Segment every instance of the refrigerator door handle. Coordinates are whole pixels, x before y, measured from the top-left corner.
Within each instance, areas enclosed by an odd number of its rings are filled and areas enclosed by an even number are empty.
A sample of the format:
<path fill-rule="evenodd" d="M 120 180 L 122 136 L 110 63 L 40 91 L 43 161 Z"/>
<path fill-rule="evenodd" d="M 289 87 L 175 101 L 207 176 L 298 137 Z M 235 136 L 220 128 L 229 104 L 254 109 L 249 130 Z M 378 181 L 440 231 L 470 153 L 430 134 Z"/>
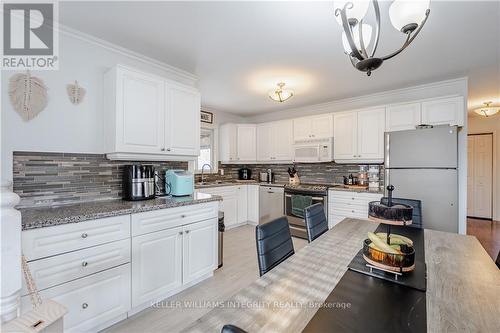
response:
<path fill-rule="evenodd" d="M 387 132 L 385 134 L 385 143 L 384 141 L 385 147 L 385 167 L 386 169 L 390 167 L 390 134 L 391 133 Z"/>

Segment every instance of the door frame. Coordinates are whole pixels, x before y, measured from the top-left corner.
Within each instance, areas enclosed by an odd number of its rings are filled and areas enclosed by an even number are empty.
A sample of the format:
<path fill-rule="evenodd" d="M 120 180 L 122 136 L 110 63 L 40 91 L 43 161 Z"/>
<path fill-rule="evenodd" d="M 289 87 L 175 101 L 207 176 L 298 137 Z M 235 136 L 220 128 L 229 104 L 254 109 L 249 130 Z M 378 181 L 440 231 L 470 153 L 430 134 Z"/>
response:
<path fill-rule="evenodd" d="M 500 217 L 500 207 L 496 204 L 499 193 L 499 189 L 497 187 L 497 173 L 496 171 L 498 166 L 497 163 L 497 158 L 496 135 L 496 131 L 491 131 L 493 132 L 488 132 L 468 133 L 466 137 L 472 136 L 491 135 L 492 139 L 492 189 L 491 193 L 492 209 L 491 216 L 492 216 L 491 220 L 495 220 L 498 217 Z M 467 215 L 467 218 L 490 220 L 486 218 L 481 218 Z"/>

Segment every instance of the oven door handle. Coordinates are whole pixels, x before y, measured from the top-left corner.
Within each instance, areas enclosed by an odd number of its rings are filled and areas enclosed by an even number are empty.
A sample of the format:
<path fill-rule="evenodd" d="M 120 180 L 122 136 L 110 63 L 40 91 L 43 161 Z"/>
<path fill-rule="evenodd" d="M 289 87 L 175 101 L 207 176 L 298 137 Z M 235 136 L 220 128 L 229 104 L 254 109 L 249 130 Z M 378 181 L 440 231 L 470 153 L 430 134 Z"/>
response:
<path fill-rule="evenodd" d="M 324 198 L 322 197 L 312 197 L 313 200 L 322 201 L 324 201 Z M 284 195 L 287 197 L 291 197 L 293 195 L 288 194 Z"/>

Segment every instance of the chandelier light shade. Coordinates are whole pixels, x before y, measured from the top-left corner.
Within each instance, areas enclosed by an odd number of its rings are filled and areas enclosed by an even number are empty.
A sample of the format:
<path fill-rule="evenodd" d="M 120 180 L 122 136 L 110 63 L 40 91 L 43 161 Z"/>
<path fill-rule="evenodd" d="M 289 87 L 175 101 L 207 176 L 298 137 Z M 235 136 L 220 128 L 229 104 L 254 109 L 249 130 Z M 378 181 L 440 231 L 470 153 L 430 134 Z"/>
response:
<path fill-rule="evenodd" d="M 480 115 L 485 117 L 489 117 L 494 115 L 500 112 L 500 107 L 493 107 L 489 105 L 493 102 L 489 101 L 491 102 L 487 102 L 483 103 L 485 106 L 474 110 L 474 112 Z"/>
<path fill-rule="evenodd" d="M 288 89 L 284 89 L 285 84 L 284 82 L 281 82 L 277 83 L 278 88 L 273 90 L 269 91 L 269 97 L 273 100 L 281 103 L 284 102 L 289 99 L 294 95 L 293 91 Z"/>
<path fill-rule="evenodd" d="M 392 24 L 397 30 L 406 35 L 406 39 L 401 47 L 395 51 L 385 56 L 375 56 L 380 36 L 380 9 L 377 0 L 365 1 L 358 0 L 354 1 L 334 1 L 336 21 L 341 23 L 343 28 L 342 39 L 342 43 L 345 51 L 354 67 L 370 76 L 372 71 L 380 67 L 384 61 L 392 58 L 400 53 L 410 45 L 426 23 L 430 13 L 430 0 L 394 0 L 389 9 L 389 16 Z M 366 15 L 370 3 L 373 4 L 376 22 L 374 35 L 372 33 L 373 27 L 362 22 Z M 372 46 L 370 51 L 369 49 L 370 43 Z M 374 36 L 372 44 L 372 36 Z"/>

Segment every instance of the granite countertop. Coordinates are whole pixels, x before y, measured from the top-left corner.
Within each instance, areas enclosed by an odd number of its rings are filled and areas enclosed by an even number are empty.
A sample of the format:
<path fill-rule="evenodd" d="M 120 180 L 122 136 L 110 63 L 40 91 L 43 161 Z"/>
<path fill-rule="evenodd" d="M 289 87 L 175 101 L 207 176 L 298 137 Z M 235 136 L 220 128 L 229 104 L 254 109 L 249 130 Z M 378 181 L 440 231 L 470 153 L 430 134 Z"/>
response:
<path fill-rule="evenodd" d="M 29 208 L 19 208 L 22 216 L 22 230 L 27 230 L 39 228 L 79 222 L 96 219 L 155 210 L 183 206 L 222 200 L 220 196 L 201 193 L 196 193 L 190 196 L 180 197 L 159 197 L 154 199 L 141 201 L 127 201 L 119 199 L 115 200 L 106 200 L 58 206 Z"/>
<path fill-rule="evenodd" d="M 224 324 L 233 324 L 249 332 L 302 332 L 308 323 L 346 272 L 350 262 L 360 249 L 368 231 L 375 231 L 377 224 L 369 221 L 354 219 L 345 219 L 320 237 L 300 250 L 247 287 L 244 288 L 200 318 L 185 330 L 185 332 L 219 332 Z M 428 332 L 458 331 L 463 332 L 499 332 L 498 311 L 500 304 L 500 272 L 475 237 L 430 230 L 425 229 L 425 259 L 427 268 L 426 315 Z M 370 301 L 361 298 L 360 302 Z M 348 311 L 342 309 L 336 311 Z"/>
<path fill-rule="evenodd" d="M 352 192 L 361 193 L 367 193 L 384 194 L 384 190 L 383 188 L 371 189 L 367 188 L 363 189 L 364 188 L 348 188 L 343 185 L 338 184 L 334 184 L 334 185 L 328 187 L 329 190 L 338 191 Z"/>
<path fill-rule="evenodd" d="M 265 182 L 261 182 L 254 180 L 246 181 L 230 180 L 228 181 L 223 181 L 219 183 L 213 183 L 209 182 L 205 184 L 201 185 L 200 183 L 196 183 L 195 185 L 195 189 L 213 188 L 216 187 L 234 186 L 243 185 L 253 185 L 268 186 L 283 187 L 288 183 L 281 182 L 269 183 Z"/>

